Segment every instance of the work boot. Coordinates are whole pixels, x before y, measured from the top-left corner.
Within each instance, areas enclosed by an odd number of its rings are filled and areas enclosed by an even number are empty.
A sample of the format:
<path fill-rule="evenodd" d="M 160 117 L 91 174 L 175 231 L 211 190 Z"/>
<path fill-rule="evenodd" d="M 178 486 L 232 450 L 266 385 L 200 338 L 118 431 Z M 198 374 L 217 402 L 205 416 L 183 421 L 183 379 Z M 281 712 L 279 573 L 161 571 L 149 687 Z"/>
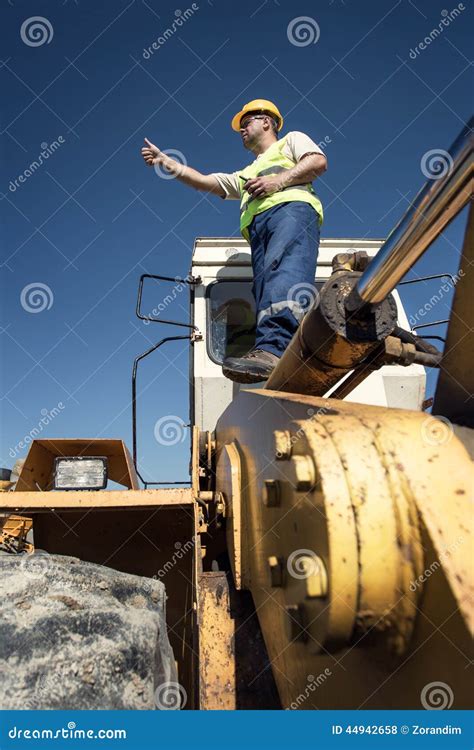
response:
<path fill-rule="evenodd" d="M 264 350 L 254 349 L 242 357 L 229 357 L 224 360 L 223 365 L 223 374 L 232 381 L 242 383 L 254 383 L 267 380 L 278 362 L 280 357 Z"/>

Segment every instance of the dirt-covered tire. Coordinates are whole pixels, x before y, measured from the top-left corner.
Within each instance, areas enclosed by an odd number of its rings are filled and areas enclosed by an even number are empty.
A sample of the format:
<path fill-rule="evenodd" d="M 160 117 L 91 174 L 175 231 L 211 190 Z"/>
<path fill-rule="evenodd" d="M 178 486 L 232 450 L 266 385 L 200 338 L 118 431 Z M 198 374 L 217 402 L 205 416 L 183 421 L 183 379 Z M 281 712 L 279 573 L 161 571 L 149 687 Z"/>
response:
<path fill-rule="evenodd" d="M 0 553 L 0 709 L 133 709 L 180 708 L 179 704 L 162 706 L 175 700 L 177 680 L 174 658 L 166 630 L 164 585 L 160 581 L 128 574 L 70 557 L 48 554 L 40 550 L 30 554 L 16 555 Z M 161 696 L 157 706 L 156 695 Z"/>

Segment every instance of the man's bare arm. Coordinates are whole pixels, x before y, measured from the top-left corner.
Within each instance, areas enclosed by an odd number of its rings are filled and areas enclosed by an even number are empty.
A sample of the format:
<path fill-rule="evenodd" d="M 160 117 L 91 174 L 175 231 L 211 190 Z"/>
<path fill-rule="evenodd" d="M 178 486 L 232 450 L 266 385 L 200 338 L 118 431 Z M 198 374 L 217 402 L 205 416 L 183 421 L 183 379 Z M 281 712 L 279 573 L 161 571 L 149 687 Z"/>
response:
<path fill-rule="evenodd" d="M 145 145 L 141 151 L 144 160 L 147 165 L 152 166 L 159 165 L 172 174 L 181 182 L 197 190 L 208 192 L 212 193 L 221 197 L 225 197 L 225 192 L 213 175 L 206 175 L 191 167 L 184 165 L 161 151 L 160 149 L 145 138 Z"/>
<path fill-rule="evenodd" d="M 266 196 L 290 186 L 305 184 L 312 181 L 327 169 L 327 162 L 326 157 L 322 154 L 310 153 L 312 154 L 305 154 L 295 166 L 290 169 L 278 174 L 253 178 L 245 183 L 245 190 L 253 197 L 262 197 Z"/>
<path fill-rule="evenodd" d="M 313 153 L 311 154 L 305 154 L 295 166 L 283 173 L 282 177 L 285 187 L 290 186 L 304 184 L 313 181 L 318 176 L 326 171 L 327 167 L 327 158 L 322 154 Z"/>

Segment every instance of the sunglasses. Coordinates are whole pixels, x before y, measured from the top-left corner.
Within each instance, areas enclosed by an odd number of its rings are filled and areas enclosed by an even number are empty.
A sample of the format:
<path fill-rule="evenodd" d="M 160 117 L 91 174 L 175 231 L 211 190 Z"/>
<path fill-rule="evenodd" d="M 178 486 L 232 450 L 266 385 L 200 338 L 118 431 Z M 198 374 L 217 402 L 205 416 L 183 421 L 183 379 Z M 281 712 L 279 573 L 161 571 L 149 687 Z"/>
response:
<path fill-rule="evenodd" d="M 240 124 L 240 129 L 245 129 L 250 122 L 255 119 L 263 119 L 269 115 L 255 115 L 245 118 Z"/>

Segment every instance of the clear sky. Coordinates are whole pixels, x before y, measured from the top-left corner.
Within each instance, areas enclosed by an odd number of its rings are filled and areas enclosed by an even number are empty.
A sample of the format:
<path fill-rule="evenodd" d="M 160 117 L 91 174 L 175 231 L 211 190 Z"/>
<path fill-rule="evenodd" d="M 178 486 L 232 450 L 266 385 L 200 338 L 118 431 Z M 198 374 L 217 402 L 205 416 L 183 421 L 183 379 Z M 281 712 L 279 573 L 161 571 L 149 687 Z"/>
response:
<path fill-rule="evenodd" d="M 17 444 L 55 408 L 55 416 L 42 430 L 43 437 L 121 437 L 131 446 L 130 375 L 134 356 L 163 335 L 157 326 L 142 326 L 134 315 L 138 278 L 142 272 L 187 275 L 194 237 L 238 234 L 238 203 L 200 194 L 172 180 L 163 180 L 141 160 L 140 149 L 145 135 L 161 148 L 177 150 L 185 161 L 203 172 L 232 171 L 248 164 L 249 158 L 229 120 L 244 103 L 256 97 L 275 100 L 285 118 L 284 132 L 299 129 L 324 144 L 330 168 L 315 186 L 326 210 L 322 237 L 386 237 L 426 179 L 426 170 L 437 168 L 428 152 L 447 149 L 470 116 L 472 93 L 471 51 L 473 15 L 471 0 L 458 4 L 441 0 L 326 0 L 316 3 L 293 0 L 231 3 L 215 0 L 179 5 L 153 0 L 37 0 L 3 0 L 1 14 L 2 53 L 1 142 L 2 359 L 1 466 L 8 466 L 27 452 Z M 148 361 L 142 371 L 140 408 L 146 416 L 140 436 L 144 474 L 157 480 L 187 479 L 188 443 L 162 447 L 154 440 L 153 425 L 163 414 L 188 419 L 187 351 L 183 344 L 170 345 L 165 360 Z M 466 216 L 463 212 L 416 266 L 411 276 L 457 270 Z M 438 291 L 441 281 L 400 288 L 411 316 Z M 430 313 L 429 320 L 448 318 L 452 295 L 447 293 Z M 43 163 L 28 176 L 24 172 L 44 151 Z M 179 301 L 168 317 L 180 316 Z M 39 297 L 31 296 L 39 282 Z"/>

